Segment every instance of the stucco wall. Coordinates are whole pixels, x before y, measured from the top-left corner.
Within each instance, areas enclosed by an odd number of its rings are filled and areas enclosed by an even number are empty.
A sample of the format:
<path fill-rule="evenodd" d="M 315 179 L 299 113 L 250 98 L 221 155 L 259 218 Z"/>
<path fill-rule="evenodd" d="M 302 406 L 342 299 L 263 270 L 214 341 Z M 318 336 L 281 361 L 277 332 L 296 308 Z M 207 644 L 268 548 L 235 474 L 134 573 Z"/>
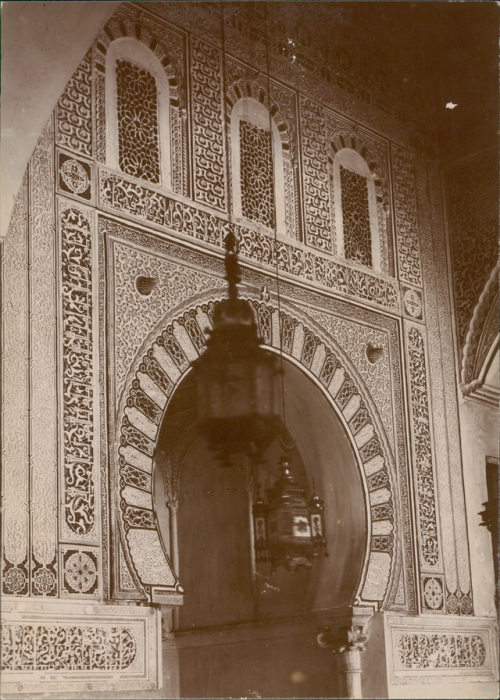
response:
<path fill-rule="evenodd" d="M 12 210 L 15 196 L 20 186 L 24 172 L 39 136 L 67 82 L 83 57 L 99 29 L 116 9 L 119 2 L 21 2 L 2 2 L 1 16 L 2 111 L 1 148 L 1 201 L 0 238 L 5 237 Z"/>

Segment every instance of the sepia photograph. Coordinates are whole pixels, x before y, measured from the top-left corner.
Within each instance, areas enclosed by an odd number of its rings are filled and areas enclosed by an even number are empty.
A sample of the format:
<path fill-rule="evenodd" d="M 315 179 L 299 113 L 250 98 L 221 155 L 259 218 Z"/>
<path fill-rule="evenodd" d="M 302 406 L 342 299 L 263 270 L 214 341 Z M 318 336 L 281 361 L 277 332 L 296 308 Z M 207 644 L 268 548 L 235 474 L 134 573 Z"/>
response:
<path fill-rule="evenodd" d="M 494 699 L 499 697 L 498 607 L 499 309 L 499 66 L 500 6 L 499 2 L 263 0 L 24 1 L 1 1 L 1 211 L 0 220 L 1 346 L 1 601 L 0 697 L 4 700 L 337 699 Z"/>

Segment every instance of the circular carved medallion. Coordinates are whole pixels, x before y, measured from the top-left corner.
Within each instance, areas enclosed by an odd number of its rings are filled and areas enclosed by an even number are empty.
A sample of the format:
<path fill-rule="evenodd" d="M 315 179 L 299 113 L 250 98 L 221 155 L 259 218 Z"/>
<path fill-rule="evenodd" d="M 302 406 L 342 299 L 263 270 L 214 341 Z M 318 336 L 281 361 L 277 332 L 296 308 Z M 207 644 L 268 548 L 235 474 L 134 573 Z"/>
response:
<path fill-rule="evenodd" d="M 56 586 L 56 580 L 54 574 L 46 568 L 41 568 L 34 573 L 33 578 L 33 587 L 41 594 L 46 594 L 51 592 Z"/>
<path fill-rule="evenodd" d="M 448 596 L 447 601 L 447 612 L 450 614 L 459 614 L 459 605 L 458 600 L 455 594 L 454 595 L 453 593 Z"/>
<path fill-rule="evenodd" d="M 71 159 L 65 161 L 62 165 L 60 170 L 62 179 L 71 192 L 75 194 L 82 194 L 88 189 L 89 183 L 89 178 L 83 166 L 75 160 Z"/>
<path fill-rule="evenodd" d="M 408 314 L 414 318 L 418 318 L 421 314 L 422 310 L 422 304 L 421 299 L 419 295 L 416 291 L 412 289 L 407 289 L 404 295 L 404 300 L 405 308 Z"/>
<path fill-rule="evenodd" d="M 465 615 L 471 615 L 473 610 L 472 601 L 469 595 L 465 594 L 461 597 L 460 603 L 461 609 L 461 613 Z"/>
<path fill-rule="evenodd" d="M 86 554 L 82 552 L 78 552 L 71 555 L 66 562 L 65 571 L 66 580 L 73 589 L 81 593 L 87 592 L 93 585 L 96 579 L 97 575 L 96 567 L 94 561 Z"/>
<path fill-rule="evenodd" d="M 9 592 L 14 593 L 18 593 L 23 590 L 26 584 L 26 577 L 23 571 L 17 567 L 13 567 L 5 574 L 4 581 L 5 586 Z"/>
<path fill-rule="evenodd" d="M 435 579 L 429 579 L 426 583 L 424 589 L 424 594 L 427 605 L 430 609 L 436 610 L 440 608 L 442 604 L 443 596 L 442 590 L 439 582 Z"/>

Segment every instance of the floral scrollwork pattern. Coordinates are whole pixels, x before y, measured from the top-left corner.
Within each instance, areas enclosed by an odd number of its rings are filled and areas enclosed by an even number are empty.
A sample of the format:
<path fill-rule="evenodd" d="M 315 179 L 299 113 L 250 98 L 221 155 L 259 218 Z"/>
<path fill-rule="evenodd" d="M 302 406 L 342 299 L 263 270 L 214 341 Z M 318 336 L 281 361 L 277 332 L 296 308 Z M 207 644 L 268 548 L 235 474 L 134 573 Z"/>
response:
<path fill-rule="evenodd" d="M 423 565 L 434 569 L 440 560 L 433 464 L 430 417 L 427 389 L 427 364 L 425 354 L 424 338 L 420 330 L 411 326 L 407 331 L 409 363 L 410 391 L 415 457 L 418 509 L 419 519 L 421 559 Z"/>
<path fill-rule="evenodd" d="M 89 625 L 35 624 L 3 624 L 2 635 L 2 671 L 115 671 L 129 668 L 136 657 L 137 649 L 137 642 L 131 631 L 122 627 L 94 627 Z"/>
<path fill-rule="evenodd" d="M 63 399 L 65 511 L 65 525 L 72 538 L 92 537 L 95 529 L 95 489 L 93 469 L 94 450 L 93 441 L 94 430 L 93 417 L 93 381 L 92 260 L 92 233 L 89 215 L 80 208 L 71 206 L 62 211 L 60 218 L 61 234 L 61 254 L 63 301 L 62 299 Z"/>
<path fill-rule="evenodd" d="M 456 669 L 479 668 L 485 665 L 487 655 L 485 643 L 481 636 L 474 634 L 456 633 L 452 634 L 434 633 L 402 633 L 397 640 L 397 655 L 399 664 L 402 669 Z"/>

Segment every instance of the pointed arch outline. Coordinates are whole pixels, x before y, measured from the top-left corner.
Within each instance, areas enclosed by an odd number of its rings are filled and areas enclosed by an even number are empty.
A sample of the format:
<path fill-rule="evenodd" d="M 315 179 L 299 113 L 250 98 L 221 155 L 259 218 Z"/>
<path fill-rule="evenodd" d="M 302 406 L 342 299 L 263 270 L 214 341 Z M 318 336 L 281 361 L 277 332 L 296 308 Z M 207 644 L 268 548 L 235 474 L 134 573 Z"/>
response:
<path fill-rule="evenodd" d="M 163 543 L 154 511 L 153 456 L 161 425 L 170 400 L 190 369 L 190 364 L 205 348 L 199 332 L 212 327 L 211 317 L 216 304 L 226 296 L 223 290 L 217 289 L 196 296 L 170 310 L 143 343 L 130 369 L 118 404 L 114 457 L 117 500 L 116 512 L 127 559 L 133 568 L 134 579 L 152 601 L 163 591 L 179 591 L 180 584 L 170 564 L 168 549 Z M 400 570 L 401 549 L 399 501 L 394 460 L 381 420 L 364 382 L 344 351 L 312 318 L 292 304 L 282 302 L 282 322 L 288 326 L 288 341 L 284 345 L 284 356 L 300 367 L 327 399 L 344 427 L 354 451 L 365 495 L 367 531 L 363 572 L 355 596 L 355 603 L 385 607 L 395 572 Z M 246 290 L 240 295 L 253 305 L 260 326 L 263 315 L 271 321 L 260 331 L 270 348 L 277 352 L 279 347 L 279 316 L 277 306 L 271 302 L 260 301 L 257 295 Z M 156 560 L 144 562 L 144 536 L 136 534 L 144 530 L 151 533 L 146 537 L 155 542 Z M 136 477 L 148 479 L 149 487 L 134 487 Z M 193 320 L 199 331 L 193 332 Z M 165 347 L 168 339 L 172 347 Z"/>

